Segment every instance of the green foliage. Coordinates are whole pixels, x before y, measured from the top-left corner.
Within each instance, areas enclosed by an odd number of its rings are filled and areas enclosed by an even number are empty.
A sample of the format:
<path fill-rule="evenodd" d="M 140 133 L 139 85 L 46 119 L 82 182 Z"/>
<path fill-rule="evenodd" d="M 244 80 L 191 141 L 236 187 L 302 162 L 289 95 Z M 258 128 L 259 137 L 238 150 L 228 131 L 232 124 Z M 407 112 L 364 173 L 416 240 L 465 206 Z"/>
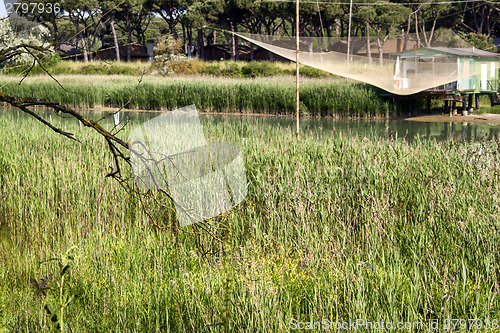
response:
<path fill-rule="evenodd" d="M 66 329 L 67 325 L 65 321 L 65 313 L 67 308 L 76 296 L 68 293 L 67 286 L 70 276 L 70 272 L 74 264 L 76 246 L 73 246 L 66 251 L 60 258 L 49 259 L 41 264 L 46 264 L 55 261 L 59 264 L 59 268 L 48 277 L 39 281 L 33 278 L 31 280 L 34 287 L 34 292 L 39 300 L 42 294 L 52 301 L 45 303 L 44 308 L 47 314 L 54 332 L 59 332 L 63 333 L 67 331 Z"/>
<path fill-rule="evenodd" d="M 493 43 L 492 39 L 489 39 L 486 35 L 482 34 L 473 33 L 469 33 L 467 34 L 463 34 L 462 37 L 464 40 L 472 46 L 476 48 L 492 52 L 496 52 L 497 50 L 496 46 Z"/>
<path fill-rule="evenodd" d="M 437 45 L 441 45 L 449 47 L 466 48 L 470 48 L 471 46 L 466 39 L 463 34 L 458 34 L 449 29 L 439 29 L 435 31 L 433 40 Z"/>
<path fill-rule="evenodd" d="M 220 69 L 220 76 L 236 78 L 242 76 L 241 69 L 241 67 L 236 63 L 230 62 L 228 65 Z"/>
<path fill-rule="evenodd" d="M 26 21 L 10 19 L 0 19 L 0 40 L 1 48 L 5 49 L 18 46 L 19 45 L 29 45 L 41 47 L 46 45 L 43 44 L 49 36 L 49 30 L 45 27 L 41 25 L 35 25 Z M 34 58 L 29 52 L 24 52 L 4 62 L 0 63 L 0 68 L 22 64 L 27 64 L 32 65 Z M 40 58 L 46 55 L 39 52 L 32 53 L 39 58 Z"/>
<path fill-rule="evenodd" d="M 155 61 L 153 65 L 153 70 L 152 74 L 157 75 L 194 74 L 195 74 L 195 70 L 198 66 L 195 65 L 196 60 L 187 57 L 183 55 L 175 54 L 167 54 L 155 56 Z M 193 62 L 193 65 L 190 63 Z"/>
<path fill-rule="evenodd" d="M 100 63 L 98 64 L 90 64 L 80 67 L 78 70 L 78 74 L 83 75 L 87 74 L 88 75 L 137 75 L 138 69 L 125 66 L 108 66 L 110 64 Z M 62 74 L 66 72 L 61 71 L 57 74 Z"/>
<path fill-rule="evenodd" d="M 365 21 L 369 23 L 372 28 L 378 33 L 381 31 L 388 31 L 395 25 L 397 25 L 405 21 L 410 13 L 409 9 L 403 5 L 380 1 L 382 2 L 377 2 L 371 6 L 362 6 L 356 11 L 355 17 L 361 21 Z"/>
<path fill-rule="evenodd" d="M 308 66 L 302 65 L 301 65 L 299 69 L 299 72 L 301 76 L 315 78 L 328 77 L 332 77 L 332 75 L 326 72 L 316 68 Z M 296 72 L 294 72 L 295 76 Z"/>
<path fill-rule="evenodd" d="M 215 62 L 207 62 L 203 68 L 201 69 L 200 70 L 200 74 L 212 75 L 215 76 L 220 74 L 220 71 L 221 63 Z"/>
<path fill-rule="evenodd" d="M 190 75 L 194 75 L 198 73 L 203 66 L 203 62 L 196 59 L 183 59 L 178 61 L 172 61 L 167 64 L 168 72 L 172 74 Z"/>
<path fill-rule="evenodd" d="M 289 63 L 280 63 L 264 61 L 257 61 L 247 62 L 241 61 L 237 62 L 233 61 L 207 62 L 181 56 L 178 56 L 167 61 L 155 63 L 154 68 L 163 68 L 163 70 L 158 70 L 154 72 L 163 75 L 194 75 L 199 74 L 233 78 L 252 78 L 291 75 L 295 75 L 295 69 L 290 69 L 296 65 Z M 300 65 L 300 74 L 305 77 L 317 78 L 326 77 L 333 77 L 333 75 L 318 69 L 304 65 Z M 179 63 L 183 63 L 185 65 L 177 66 L 177 70 L 171 70 L 172 67 Z M 186 68 L 185 72 L 182 68 Z"/>
<path fill-rule="evenodd" d="M 171 35 L 164 37 L 162 41 L 156 46 L 155 51 L 155 57 L 161 57 L 170 60 L 170 57 L 174 56 L 179 55 L 182 49 L 182 46 L 179 40 L 175 40 Z M 155 58 L 156 61 L 160 60 L 160 58 L 157 59 Z"/>
<path fill-rule="evenodd" d="M 270 62 L 254 62 L 256 61 L 243 65 L 241 69 L 241 73 L 243 77 L 262 77 L 273 76 L 279 74 L 279 69 Z"/>
<path fill-rule="evenodd" d="M 294 63 L 248 62 L 241 61 L 237 62 L 231 61 L 209 62 L 174 54 L 168 55 L 157 55 L 153 64 L 146 62 L 124 62 L 108 61 L 78 62 L 63 60 L 55 53 L 43 55 L 42 62 L 43 66 L 52 74 L 57 75 L 71 74 L 98 75 L 131 75 L 140 76 L 143 72 L 155 75 L 210 75 L 222 77 L 243 78 L 295 75 L 295 67 Z M 314 78 L 335 77 L 326 72 L 309 66 L 300 65 L 300 76 Z M 19 75 L 32 65 L 27 63 L 25 66 L 17 66 L 1 69 L 1 73 L 7 75 Z M 31 70 L 31 74 L 45 74 L 45 71 L 37 65 Z"/>
<path fill-rule="evenodd" d="M 110 61 L 112 62 L 97 61 L 85 63 L 86 62 L 77 62 L 65 60 L 60 60 L 58 54 L 50 54 L 44 56 L 41 62 L 44 68 L 53 75 L 128 75 L 139 76 L 144 72 L 151 72 L 151 66 L 149 63 L 139 62 L 134 62 L 130 63 Z M 3 68 L 0 73 L 7 75 L 19 75 L 32 65 L 30 65 Z M 46 72 L 39 66 L 37 65 L 29 72 L 33 75 L 39 74 L 46 75 Z"/>

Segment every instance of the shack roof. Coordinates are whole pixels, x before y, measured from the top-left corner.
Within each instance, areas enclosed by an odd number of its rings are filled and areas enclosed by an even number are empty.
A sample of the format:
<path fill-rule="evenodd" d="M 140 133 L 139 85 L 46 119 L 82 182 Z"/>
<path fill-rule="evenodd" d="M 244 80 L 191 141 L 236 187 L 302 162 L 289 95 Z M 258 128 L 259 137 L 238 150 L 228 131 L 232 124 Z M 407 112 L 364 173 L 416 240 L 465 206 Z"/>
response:
<path fill-rule="evenodd" d="M 500 57 L 500 54 L 492 52 L 486 51 L 472 47 L 473 48 L 461 48 L 439 47 L 424 47 L 401 52 L 393 54 L 394 55 L 399 56 L 403 58 L 424 57 L 448 57 L 453 56 L 491 58 L 496 58 Z"/>

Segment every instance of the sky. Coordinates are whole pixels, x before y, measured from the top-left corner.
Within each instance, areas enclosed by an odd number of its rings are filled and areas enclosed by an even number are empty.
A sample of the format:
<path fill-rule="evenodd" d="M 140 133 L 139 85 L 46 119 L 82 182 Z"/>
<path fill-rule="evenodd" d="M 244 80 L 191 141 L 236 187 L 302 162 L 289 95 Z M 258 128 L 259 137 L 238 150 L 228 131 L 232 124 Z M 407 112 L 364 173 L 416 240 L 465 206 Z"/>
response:
<path fill-rule="evenodd" d="M 3 0 L 0 0 L 0 18 L 5 18 L 7 17 L 7 13 L 5 4 Z"/>

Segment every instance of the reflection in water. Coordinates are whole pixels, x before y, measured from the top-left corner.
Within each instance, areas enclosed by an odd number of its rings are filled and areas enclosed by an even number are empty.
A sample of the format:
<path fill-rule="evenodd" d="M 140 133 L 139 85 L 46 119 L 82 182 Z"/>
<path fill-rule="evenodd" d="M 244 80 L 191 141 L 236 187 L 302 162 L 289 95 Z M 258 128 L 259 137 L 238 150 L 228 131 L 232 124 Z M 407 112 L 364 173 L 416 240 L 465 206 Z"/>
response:
<path fill-rule="evenodd" d="M 301 120 L 301 132 L 306 133 L 315 133 L 321 128 L 323 132 L 341 133 L 351 136 L 365 137 L 370 139 L 383 138 L 405 139 L 407 141 L 413 141 L 417 136 L 421 139 L 434 139 L 437 141 L 444 141 L 452 139 L 457 140 L 467 140 L 492 137 L 500 134 L 500 125 L 471 124 L 465 123 L 450 123 L 413 122 L 401 120 L 384 120 L 350 119 L 314 118 L 305 118 Z M 206 115 L 199 118 L 204 119 L 209 119 L 215 122 L 239 122 L 243 121 L 252 122 L 257 122 L 264 125 L 269 124 L 274 124 L 282 128 L 289 128 L 294 130 L 296 125 L 295 119 L 286 117 L 257 117 L 235 116 Z"/>
<path fill-rule="evenodd" d="M 350 136 L 366 137 L 371 139 L 382 138 L 404 139 L 412 142 L 417 136 L 423 139 L 434 139 L 438 141 L 455 140 L 467 140 L 492 137 L 500 135 L 500 125 L 494 125 L 459 123 L 446 123 L 412 122 L 400 120 L 339 119 L 325 118 L 302 118 L 301 123 L 301 133 L 316 133 L 320 129 L 325 133 L 340 133 Z M 230 124 L 251 124 L 267 126 L 273 125 L 283 129 L 288 128 L 295 130 L 295 119 L 291 117 L 269 117 L 230 115 L 202 115 L 200 117 L 201 122 L 212 122 L 217 124 L 222 122 Z M 128 121 L 131 125 L 138 123 L 142 123 L 161 114 L 157 112 L 123 112 L 120 117 L 123 123 Z M 51 119 L 56 126 L 61 126 L 66 122 L 78 122 L 72 118 L 62 118 L 49 111 L 40 112 L 45 119 Z M 13 121 L 19 121 L 31 116 L 13 109 L 0 109 L 0 119 L 8 113 Z M 111 116 L 101 122 L 104 128 L 111 130 L 114 126 L 114 120 Z M 88 117 L 95 119 L 102 117 L 106 112 L 86 112 Z"/>

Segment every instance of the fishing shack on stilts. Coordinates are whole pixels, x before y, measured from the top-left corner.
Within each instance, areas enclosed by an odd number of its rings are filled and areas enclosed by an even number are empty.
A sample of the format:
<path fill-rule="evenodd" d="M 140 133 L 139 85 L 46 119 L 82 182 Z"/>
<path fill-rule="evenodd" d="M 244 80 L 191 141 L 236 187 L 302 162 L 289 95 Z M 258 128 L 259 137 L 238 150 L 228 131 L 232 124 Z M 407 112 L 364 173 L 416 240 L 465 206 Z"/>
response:
<path fill-rule="evenodd" d="M 399 95 L 393 95 L 394 98 L 407 100 L 407 106 L 410 114 L 416 110 L 416 100 L 426 100 L 426 109 L 431 110 L 431 100 L 444 100 L 444 110 L 452 115 L 458 109 L 456 103 L 460 103 L 462 114 L 466 115 L 473 107 L 474 102 L 476 111 L 480 109 L 480 95 L 488 95 L 492 105 L 500 105 L 499 76 L 499 69 L 497 65 L 500 54 L 473 48 L 429 47 L 423 47 L 392 54 L 391 58 L 395 60 L 394 77 L 395 87 L 406 89 L 411 88 L 412 78 L 427 75 L 435 77 L 443 76 L 443 81 L 449 80 L 450 75 L 456 75 L 457 80 L 422 91 L 416 94 L 403 96 Z M 454 71 L 449 69 L 450 65 L 456 67 Z"/>

